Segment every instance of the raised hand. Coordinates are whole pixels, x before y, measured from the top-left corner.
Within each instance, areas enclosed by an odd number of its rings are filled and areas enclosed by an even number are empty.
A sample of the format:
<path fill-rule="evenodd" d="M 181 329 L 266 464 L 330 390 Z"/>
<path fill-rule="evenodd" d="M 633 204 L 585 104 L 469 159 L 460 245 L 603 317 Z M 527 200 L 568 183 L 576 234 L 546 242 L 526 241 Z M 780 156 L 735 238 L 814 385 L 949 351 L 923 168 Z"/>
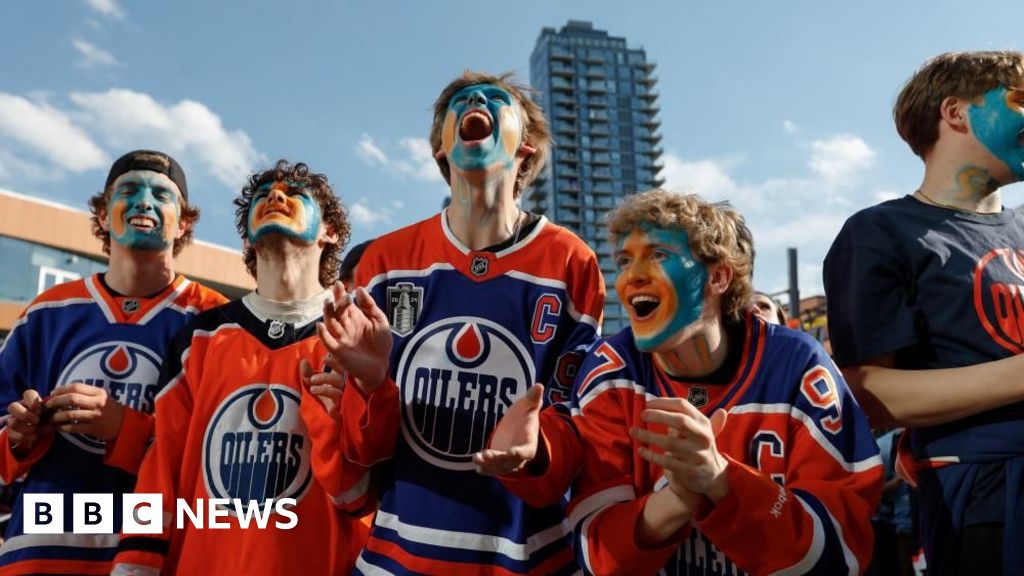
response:
<path fill-rule="evenodd" d="M 492 435 L 489 448 L 475 454 L 473 458 L 478 473 L 490 476 L 499 476 L 520 470 L 536 456 L 539 441 L 540 411 L 543 405 L 543 384 L 534 384 L 525 395 L 514 402 L 498 423 Z"/>
<path fill-rule="evenodd" d="M 45 403 L 46 408 L 55 410 L 51 421 L 60 431 L 68 433 L 86 434 L 105 441 L 113 440 L 120 431 L 124 418 L 125 407 L 115 399 L 109 396 L 105 389 L 85 383 L 76 382 L 56 388 Z"/>
<path fill-rule="evenodd" d="M 645 422 L 667 426 L 667 434 L 660 434 L 644 428 L 632 428 L 630 434 L 640 442 L 661 448 L 665 452 L 659 453 L 648 447 L 641 447 L 638 452 L 644 459 L 661 467 L 669 481 L 669 488 L 683 499 L 690 493 L 704 495 L 713 502 L 717 502 L 727 494 L 729 489 L 726 473 L 728 462 L 717 449 L 716 437 L 726 425 L 727 413 L 719 408 L 709 419 L 687 400 L 680 398 L 657 398 L 649 401 L 641 416 Z"/>
<path fill-rule="evenodd" d="M 325 301 L 323 321 L 317 324 L 318 336 L 338 364 L 350 373 L 365 394 L 370 394 L 386 380 L 392 341 L 388 319 L 364 288 L 359 288 L 350 296 L 340 281 L 333 286 L 334 302 Z"/>
<path fill-rule="evenodd" d="M 341 401 L 345 385 L 344 374 L 335 371 L 315 373 L 311 365 L 306 359 L 301 359 L 300 364 L 300 378 L 303 384 L 322 404 L 329 415 L 336 420 L 340 420 L 340 413 Z"/>
<path fill-rule="evenodd" d="M 11 403 L 8 407 L 9 416 L 6 423 L 9 445 L 16 454 L 24 454 L 32 450 L 40 439 L 53 434 L 54 430 L 53 426 L 48 420 L 49 414 L 38 392 L 32 388 L 24 391 L 21 400 Z"/>

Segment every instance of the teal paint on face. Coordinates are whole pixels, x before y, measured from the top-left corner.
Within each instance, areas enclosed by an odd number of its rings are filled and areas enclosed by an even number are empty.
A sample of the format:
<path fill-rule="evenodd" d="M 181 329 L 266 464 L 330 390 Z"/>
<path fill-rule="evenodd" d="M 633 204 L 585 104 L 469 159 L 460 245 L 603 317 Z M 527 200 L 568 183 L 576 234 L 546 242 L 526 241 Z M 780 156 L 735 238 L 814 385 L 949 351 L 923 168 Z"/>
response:
<path fill-rule="evenodd" d="M 635 340 L 639 349 L 647 351 L 656 349 L 700 317 L 703 308 L 704 290 L 708 275 L 707 268 L 692 254 L 687 233 L 682 230 L 652 227 L 644 229 L 651 243 L 662 245 L 666 248 L 657 248 L 653 255 L 658 260 L 666 278 L 671 282 L 676 294 L 676 309 L 672 312 L 671 321 L 657 333 Z"/>
<path fill-rule="evenodd" d="M 481 84 L 464 88 L 453 95 L 448 104 L 448 110 L 455 115 L 455 133 L 454 146 L 447 158 L 450 164 L 464 171 L 477 171 L 487 169 L 499 162 L 507 171 L 513 169 L 515 152 L 521 142 L 521 121 L 514 103 L 514 97 L 507 91 L 497 86 L 489 84 Z M 465 115 L 473 110 L 486 112 L 491 121 L 491 133 L 488 137 L 466 144 L 459 135 Z M 515 145 L 510 154 L 504 144 L 503 131 L 514 130 L 518 132 L 515 136 Z M 515 119 L 519 126 L 503 126 L 502 118 L 507 115 Z M 511 113 L 502 111 L 507 108 Z"/>
<path fill-rule="evenodd" d="M 129 173 L 120 179 L 112 193 L 107 208 L 107 222 L 112 241 L 131 249 L 150 251 L 163 251 L 173 246 L 176 231 L 181 215 L 180 197 L 177 191 L 167 187 L 159 175 L 148 175 L 145 170 Z"/>
<path fill-rule="evenodd" d="M 265 184 L 256 189 L 250 208 L 248 219 L 248 237 L 251 245 L 270 234 L 280 234 L 307 244 L 312 244 L 317 240 L 322 219 L 322 212 L 319 204 L 313 197 L 309 190 L 296 183 L 287 182 L 286 199 L 282 202 L 290 214 L 289 221 L 285 222 L 278 218 L 270 219 L 261 213 L 271 200 L 270 195 L 276 182 Z M 283 201 L 274 198 L 275 203 Z"/>
<path fill-rule="evenodd" d="M 978 105 L 972 104 L 967 107 L 972 129 L 977 139 L 995 156 L 1006 164 L 1016 177 L 1017 181 L 1024 180 L 1024 143 L 1021 139 L 1024 132 L 1024 105 L 1019 104 L 1013 105 L 1008 97 L 1011 92 L 1004 87 L 998 87 L 984 94 L 982 103 Z"/>

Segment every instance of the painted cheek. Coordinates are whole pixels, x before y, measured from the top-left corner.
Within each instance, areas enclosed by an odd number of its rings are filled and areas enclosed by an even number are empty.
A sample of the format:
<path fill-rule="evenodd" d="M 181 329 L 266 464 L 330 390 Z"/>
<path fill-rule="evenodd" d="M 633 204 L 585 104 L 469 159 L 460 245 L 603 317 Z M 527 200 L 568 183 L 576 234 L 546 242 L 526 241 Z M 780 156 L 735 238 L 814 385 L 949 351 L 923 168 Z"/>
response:
<path fill-rule="evenodd" d="M 1012 93 L 1004 88 L 997 88 L 985 94 L 983 105 L 971 105 L 968 109 L 971 125 L 977 140 L 981 143 L 997 158 L 1006 164 L 1019 180 L 1024 179 L 1024 153 L 1020 141 L 1020 134 L 1024 127 L 1024 116 L 1020 112 L 1020 106 L 1016 103 Z"/>
<path fill-rule="evenodd" d="M 255 237 L 254 233 L 257 227 L 257 215 L 261 210 L 265 200 L 261 199 L 251 205 L 248 217 L 248 231 L 247 235 L 252 242 Z"/>
<path fill-rule="evenodd" d="M 521 139 L 521 125 L 519 117 L 513 106 L 503 106 L 499 112 L 501 136 L 503 147 L 508 158 L 514 158 L 519 147 Z"/>
<path fill-rule="evenodd" d="M 441 133 L 441 149 L 447 155 L 451 155 L 455 142 L 455 136 L 456 114 L 453 110 L 449 109 L 444 120 Z"/>
<path fill-rule="evenodd" d="M 122 200 L 114 202 L 109 211 L 108 222 L 112 234 L 116 237 L 123 237 L 126 231 L 125 215 L 127 208 L 127 204 Z"/>
<path fill-rule="evenodd" d="M 168 244 L 174 242 L 177 231 L 180 214 L 177 204 L 165 204 L 160 208 L 161 215 L 163 238 Z"/>
<path fill-rule="evenodd" d="M 289 211 L 294 215 L 292 222 L 288 225 L 300 233 L 307 233 L 307 222 L 309 221 L 310 211 L 309 205 L 302 199 L 295 197 L 288 198 Z"/>
<path fill-rule="evenodd" d="M 659 265 L 656 273 L 652 275 L 652 284 L 655 286 L 662 304 L 658 307 L 655 318 L 658 331 L 668 327 L 672 320 L 676 315 L 679 308 L 679 302 L 674 285 L 667 275 L 665 270 Z"/>

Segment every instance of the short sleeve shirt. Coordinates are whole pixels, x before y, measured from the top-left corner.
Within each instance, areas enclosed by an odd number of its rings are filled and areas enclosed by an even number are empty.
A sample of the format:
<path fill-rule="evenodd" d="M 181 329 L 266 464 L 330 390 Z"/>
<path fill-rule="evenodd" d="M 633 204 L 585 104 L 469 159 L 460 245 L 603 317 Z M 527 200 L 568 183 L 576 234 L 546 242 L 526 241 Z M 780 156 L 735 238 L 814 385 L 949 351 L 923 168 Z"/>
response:
<path fill-rule="evenodd" d="M 824 271 L 830 336 L 836 362 L 841 366 L 857 365 L 883 354 L 895 353 L 897 369 L 950 368 L 977 364 L 1024 353 L 1024 215 L 1009 209 L 990 215 L 959 212 L 926 204 L 908 196 L 861 210 L 847 221 L 826 256 Z M 949 424 L 915 431 L 913 447 L 916 458 L 958 455 L 966 461 L 989 450 L 1024 450 L 1024 405 L 1016 404 Z M 992 444 L 1006 441 L 1015 445 L 996 448 Z"/>

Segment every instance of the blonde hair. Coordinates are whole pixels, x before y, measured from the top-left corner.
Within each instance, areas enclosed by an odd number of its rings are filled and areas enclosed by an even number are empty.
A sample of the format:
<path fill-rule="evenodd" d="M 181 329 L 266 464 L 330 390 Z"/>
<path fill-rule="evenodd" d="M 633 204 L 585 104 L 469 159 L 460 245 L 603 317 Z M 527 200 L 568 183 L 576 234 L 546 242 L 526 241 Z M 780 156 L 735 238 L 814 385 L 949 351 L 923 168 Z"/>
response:
<path fill-rule="evenodd" d="M 722 313 L 733 318 L 741 318 L 753 293 L 752 278 L 754 251 L 752 236 L 741 215 L 725 203 L 708 203 L 695 194 L 683 195 L 657 189 L 625 197 L 624 203 L 607 215 L 612 244 L 617 244 L 618 239 L 646 226 L 682 230 L 687 233 L 691 251 L 703 264 L 726 264 L 733 270 L 732 280 L 722 297 Z"/>
<path fill-rule="evenodd" d="M 949 96 L 972 101 L 999 86 L 1010 88 L 1024 88 L 1024 53 L 1012 51 L 978 51 L 974 52 L 947 52 L 928 60 L 904 85 L 894 106 L 893 114 L 898 132 L 916 154 L 923 159 L 930 151 L 938 139 L 941 102 Z"/>
<path fill-rule="evenodd" d="M 551 136 L 547 120 L 542 109 L 529 96 L 533 91 L 530 87 L 512 82 L 513 75 L 510 71 L 497 76 L 467 70 L 444 88 L 435 102 L 433 120 L 430 135 L 431 148 L 444 179 L 450 184 L 450 168 L 447 158 L 437 158 L 436 153 L 441 149 L 442 143 L 441 133 L 450 100 L 457 92 L 467 87 L 484 84 L 492 84 L 506 90 L 512 95 L 523 112 L 523 120 L 522 141 L 535 149 L 535 153 L 524 160 L 517 175 L 514 190 L 514 197 L 518 197 L 523 189 L 531 184 L 541 172 L 549 155 L 551 144 Z"/>

